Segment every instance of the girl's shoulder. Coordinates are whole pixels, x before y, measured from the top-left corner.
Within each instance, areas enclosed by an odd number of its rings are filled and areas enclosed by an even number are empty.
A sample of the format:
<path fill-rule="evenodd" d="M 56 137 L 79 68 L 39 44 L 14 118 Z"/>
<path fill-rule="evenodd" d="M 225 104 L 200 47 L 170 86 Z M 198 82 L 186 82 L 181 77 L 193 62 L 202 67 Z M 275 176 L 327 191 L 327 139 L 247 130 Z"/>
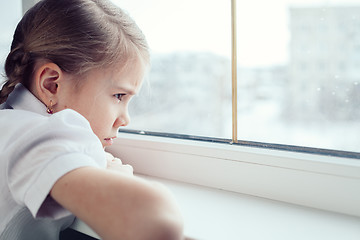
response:
<path fill-rule="evenodd" d="M 4 146 L 15 145 L 27 145 L 28 140 L 29 141 L 43 142 L 47 140 L 55 141 L 59 143 L 63 142 L 73 146 L 90 145 L 98 145 L 102 148 L 101 142 L 99 140 L 92 130 L 89 122 L 81 115 L 75 111 L 70 109 L 67 109 L 51 115 L 43 115 L 28 111 L 20 110 L 0 110 L 0 142 L 3 146 L 0 146 L 0 149 Z"/>
<path fill-rule="evenodd" d="M 9 125 L 13 125 L 18 128 L 24 125 L 30 124 L 33 126 L 40 125 L 44 126 L 47 124 L 54 124 L 59 127 L 63 125 L 70 127 L 71 126 L 76 126 L 91 129 L 89 122 L 82 115 L 71 109 L 66 109 L 56 113 L 52 115 L 43 115 L 33 112 L 24 110 L 12 109 L 2 109 L 0 112 L 0 128 L 9 127 Z"/>
<path fill-rule="evenodd" d="M 47 121 L 48 121 L 46 117 L 36 113 L 29 111 L 23 110 L 7 109 L 4 109 L 0 110 L 0 129 L 3 130 L 9 130 L 15 128 L 19 129 L 25 127 L 34 126 L 38 124 L 43 124 Z"/>
<path fill-rule="evenodd" d="M 20 110 L 0 110 L 0 150 L 12 158 L 16 158 L 24 153 L 31 154 L 30 149 L 34 154 L 35 158 L 39 158 L 43 152 L 53 152 L 50 154 L 65 155 L 68 153 L 78 153 L 88 155 L 96 159 L 101 159 L 99 165 L 104 166 L 102 159 L 106 159 L 101 142 L 92 130 L 88 121 L 81 115 L 73 110 L 67 109 L 51 115 L 43 115 L 28 111 Z"/>

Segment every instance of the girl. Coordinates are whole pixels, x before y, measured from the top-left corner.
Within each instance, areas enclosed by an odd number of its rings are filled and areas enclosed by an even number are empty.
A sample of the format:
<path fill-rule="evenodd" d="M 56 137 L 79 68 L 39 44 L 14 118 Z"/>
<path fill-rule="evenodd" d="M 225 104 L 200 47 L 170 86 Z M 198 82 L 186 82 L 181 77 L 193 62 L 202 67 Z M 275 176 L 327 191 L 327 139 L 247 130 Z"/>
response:
<path fill-rule="evenodd" d="M 177 240 L 182 238 L 182 219 L 171 195 L 162 186 L 142 180 L 132 175 L 132 169 L 114 158 L 107 164 L 104 147 L 111 145 L 119 127 L 128 125 L 129 119 L 127 108 L 130 100 L 140 89 L 144 75 L 149 64 L 149 52 L 145 38 L 137 26 L 128 15 L 106 0 L 42 0 L 26 13 L 16 28 L 10 52 L 6 60 L 5 68 L 7 79 L 0 93 L 1 110 L 0 115 L 0 186 L 1 190 L 0 203 L 0 239 L 12 240 L 25 239 L 50 240 L 59 238 L 59 232 L 69 226 L 73 221 L 75 216 L 87 223 L 102 239 L 145 240 Z"/>

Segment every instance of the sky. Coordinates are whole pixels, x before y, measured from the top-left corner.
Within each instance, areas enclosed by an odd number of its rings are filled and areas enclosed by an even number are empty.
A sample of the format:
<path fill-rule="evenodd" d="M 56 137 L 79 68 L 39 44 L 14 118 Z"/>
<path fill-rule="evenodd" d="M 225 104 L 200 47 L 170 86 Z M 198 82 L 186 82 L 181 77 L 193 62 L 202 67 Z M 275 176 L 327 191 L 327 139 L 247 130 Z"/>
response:
<path fill-rule="evenodd" d="M 147 37 L 150 47 L 154 53 L 168 53 L 178 51 L 209 51 L 221 55 L 231 57 L 231 29 L 230 0 L 115 0 L 111 0 L 116 4 L 125 9 L 136 21 Z M 249 1 L 237 0 L 238 62 L 240 65 L 253 66 L 262 66 L 286 63 L 288 58 L 288 48 L 290 37 L 288 25 L 288 7 L 293 6 L 311 6 L 360 5 L 360 0 L 253 0 Z M 15 27 L 21 16 L 21 0 L 0 0 L 0 15 L 2 19 L 0 23 L 0 42 L 1 46 L 10 41 Z"/>
<path fill-rule="evenodd" d="M 196 49 L 202 51 L 212 49 L 219 53 L 226 53 L 231 49 L 226 47 L 230 39 L 230 23 L 229 25 L 230 18 L 228 15 L 230 7 L 230 2 L 224 5 L 224 1 L 212 0 L 183 0 L 179 1 L 165 0 L 161 0 L 141 1 L 144 3 L 139 5 L 137 1 L 129 0 L 112 0 L 120 6 L 128 11 L 136 21 L 147 37 L 151 48 L 157 52 L 164 52 L 193 50 Z"/>
<path fill-rule="evenodd" d="M 223 56 L 231 57 L 231 29 L 230 0 L 150 0 L 111 0 L 116 4 L 128 11 L 142 29 L 147 37 L 153 52 L 194 51 L 210 51 Z M 290 37 L 288 22 L 288 7 L 306 6 L 319 7 L 355 5 L 360 5 L 360 0 L 258 0 L 244 1 L 237 0 L 237 32 L 238 64 L 246 66 L 263 66 L 285 64 L 288 60 L 288 49 Z"/>

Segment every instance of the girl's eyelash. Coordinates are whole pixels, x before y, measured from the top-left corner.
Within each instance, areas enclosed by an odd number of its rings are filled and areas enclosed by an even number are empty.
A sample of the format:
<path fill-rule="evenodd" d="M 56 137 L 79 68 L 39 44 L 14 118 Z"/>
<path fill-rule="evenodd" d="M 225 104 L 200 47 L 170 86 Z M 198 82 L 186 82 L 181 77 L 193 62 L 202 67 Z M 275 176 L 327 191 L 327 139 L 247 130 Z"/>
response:
<path fill-rule="evenodd" d="M 119 94 L 114 94 L 114 98 L 115 97 L 120 101 L 122 101 L 122 98 L 127 94 L 117 93 Z"/>

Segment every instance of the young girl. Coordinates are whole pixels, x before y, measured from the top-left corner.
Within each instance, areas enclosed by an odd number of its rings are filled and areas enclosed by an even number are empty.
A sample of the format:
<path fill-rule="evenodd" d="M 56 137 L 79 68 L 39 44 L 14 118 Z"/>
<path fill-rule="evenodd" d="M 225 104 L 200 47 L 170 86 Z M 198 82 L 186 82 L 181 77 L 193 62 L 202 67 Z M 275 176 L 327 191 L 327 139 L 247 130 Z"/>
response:
<path fill-rule="evenodd" d="M 129 119 L 127 108 L 130 100 L 140 89 L 144 75 L 149 64 L 149 52 L 145 38 L 137 26 L 129 16 L 106 0 L 42 0 L 27 12 L 16 28 L 10 52 L 6 60 L 5 68 L 7 79 L 0 93 L 1 110 L 0 115 L 0 214 L 0 239 L 13 240 L 27 239 L 46 240 L 58 239 L 60 231 L 72 224 L 75 215 L 86 223 L 103 239 L 138 240 L 182 240 L 182 220 L 177 207 L 168 191 L 160 185 L 142 180 L 132 175 L 132 169 L 113 157 L 107 162 L 104 147 L 111 145 L 119 127 L 128 125 Z"/>

